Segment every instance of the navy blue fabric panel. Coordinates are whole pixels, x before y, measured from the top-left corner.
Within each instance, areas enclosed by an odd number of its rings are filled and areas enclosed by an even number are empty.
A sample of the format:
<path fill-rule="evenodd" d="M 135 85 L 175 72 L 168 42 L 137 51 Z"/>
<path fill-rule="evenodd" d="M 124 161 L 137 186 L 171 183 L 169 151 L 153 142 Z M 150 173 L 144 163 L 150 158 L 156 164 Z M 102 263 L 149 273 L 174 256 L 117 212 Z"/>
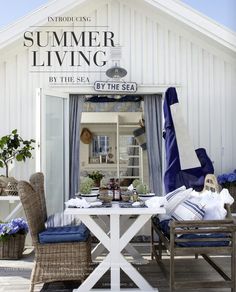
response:
<path fill-rule="evenodd" d="M 205 149 L 204 148 L 200 148 L 195 150 L 196 153 L 201 165 L 201 167 L 193 168 L 194 169 L 181 170 L 177 173 L 176 178 L 176 189 L 180 186 L 185 185 L 187 189 L 191 187 L 198 191 L 200 191 L 203 189 L 205 176 L 208 174 L 213 174 L 214 172 L 214 168 L 212 162 L 207 154 Z"/>
<path fill-rule="evenodd" d="M 75 242 L 86 241 L 88 238 L 90 233 L 88 229 L 84 224 L 80 224 L 79 226 L 73 226 L 55 227 L 51 227 L 47 228 L 44 232 L 39 233 L 39 242 L 42 243 L 49 243 L 70 242 Z"/>
<path fill-rule="evenodd" d="M 177 94 L 175 88 L 168 88 L 165 94 L 165 96 L 163 108 L 165 121 L 164 126 L 165 133 L 164 134 L 165 141 L 166 159 L 166 170 L 164 176 L 164 182 L 166 193 L 170 192 L 176 189 L 176 174 L 181 170 L 180 165 L 179 155 L 177 143 L 174 126 L 171 113 L 170 106 L 173 104 L 178 103 L 178 99 Z"/>
<path fill-rule="evenodd" d="M 164 176 L 164 182 L 166 193 L 170 192 L 174 190 L 183 185 L 187 188 L 191 187 L 198 191 L 203 188 L 205 176 L 209 173 L 214 173 L 213 165 L 204 148 L 200 148 L 195 151 L 202 167 L 192 168 L 194 169 L 181 170 L 178 148 L 175 131 L 170 108 L 172 104 L 178 103 L 178 99 L 177 94 L 175 88 L 168 88 L 165 94 L 165 98 L 163 108 L 165 121 L 164 128 L 164 132 L 163 136 L 165 140 L 166 160 L 166 170 Z"/>

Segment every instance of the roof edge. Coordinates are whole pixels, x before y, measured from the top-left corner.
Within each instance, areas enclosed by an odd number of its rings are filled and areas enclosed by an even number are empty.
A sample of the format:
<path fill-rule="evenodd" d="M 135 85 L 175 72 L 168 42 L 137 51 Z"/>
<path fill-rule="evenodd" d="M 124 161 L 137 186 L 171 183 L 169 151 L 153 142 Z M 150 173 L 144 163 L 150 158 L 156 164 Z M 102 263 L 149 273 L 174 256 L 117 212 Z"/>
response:
<path fill-rule="evenodd" d="M 214 40 L 232 51 L 236 53 L 236 33 L 230 30 L 211 19 L 179 0 L 145 0 L 143 1 L 157 8 L 161 11 L 173 17 L 174 18 Z M 43 24 L 48 16 L 62 13 L 63 10 L 67 11 L 88 0 L 67 0 L 66 2 L 63 0 L 53 0 L 48 3 L 43 5 L 37 9 L 4 28 L 0 32 L 0 49 L 5 47 L 18 38 L 20 34 L 27 30 L 30 26 Z"/>
<path fill-rule="evenodd" d="M 183 23 L 205 35 L 221 44 L 236 53 L 236 33 L 225 27 L 201 13 L 197 11 L 181 1 L 177 0 L 144 0 L 144 1 L 166 13 L 171 16 L 177 19 Z"/>

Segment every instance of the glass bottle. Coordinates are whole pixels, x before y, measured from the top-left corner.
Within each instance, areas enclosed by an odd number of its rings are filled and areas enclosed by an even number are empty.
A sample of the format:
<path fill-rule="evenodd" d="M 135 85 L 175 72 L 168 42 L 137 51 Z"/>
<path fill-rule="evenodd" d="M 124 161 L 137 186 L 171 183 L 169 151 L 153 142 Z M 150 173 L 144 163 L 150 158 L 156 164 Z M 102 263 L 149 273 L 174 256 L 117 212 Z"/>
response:
<path fill-rule="evenodd" d="M 114 189 L 113 200 L 116 201 L 120 201 L 120 195 L 121 197 L 120 190 L 119 182 L 117 179 L 114 185 Z"/>
<path fill-rule="evenodd" d="M 114 188 L 115 182 L 114 178 L 111 178 L 109 183 L 109 187 L 108 194 L 110 197 L 111 195 L 114 201 Z"/>

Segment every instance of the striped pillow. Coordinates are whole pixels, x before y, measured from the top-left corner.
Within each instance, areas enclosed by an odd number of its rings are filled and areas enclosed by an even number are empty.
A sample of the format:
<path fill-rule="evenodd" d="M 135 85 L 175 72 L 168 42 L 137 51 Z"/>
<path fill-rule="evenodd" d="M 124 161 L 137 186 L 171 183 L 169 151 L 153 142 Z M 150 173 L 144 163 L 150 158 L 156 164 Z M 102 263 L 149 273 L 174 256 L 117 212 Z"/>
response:
<path fill-rule="evenodd" d="M 202 204 L 193 202 L 189 200 L 186 200 L 177 207 L 171 216 L 174 219 L 178 221 L 187 220 L 202 220 L 205 214 L 204 206 Z"/>
<path fill-rule="evenodd" d="M 45 225 L 47 228 L 50 227 L 71 226 L 76 225 L 80 225 L 81 222 L 76 215 L 71 215 L 65 214 L 62 212 L 60 213 L 56 213 L 52 215 L 49 216 Z"/>
<path fill-rule="evenodd" d="M 180 204 L 190 197 L 191 191 L 192 193 L 192 188 L 186 189 L 186 187 L 184 186 L 181 187 L 169 193 L 165 196 L 168 203 L 167 204 L 166 209 L 166 213 L 170 215 L 172 214 L 179 204 Z"/>

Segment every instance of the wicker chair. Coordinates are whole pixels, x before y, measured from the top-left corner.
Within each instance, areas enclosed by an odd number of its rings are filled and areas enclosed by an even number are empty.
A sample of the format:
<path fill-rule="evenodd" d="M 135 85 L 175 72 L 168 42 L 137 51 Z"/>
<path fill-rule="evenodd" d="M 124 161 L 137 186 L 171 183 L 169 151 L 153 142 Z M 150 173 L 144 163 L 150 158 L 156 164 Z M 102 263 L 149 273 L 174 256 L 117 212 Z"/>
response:
<path fill-rule="evenodd" d="M 43 173 L 39 172 L 32 174 L 29 179 L 30 183 L 31 184 L 38 195 L 40 199 L 40 205 L 42 209 L 42 217 L 45 223 L 47 219 L 47 212 L 45 195 L 44 184 L 44 177 Z"/>
<path fill-rule="evenodd" d="M 236 227 L 228 205 L 224 205 L 227 211 L 227 217 L 223 220 L 210 220 L 188 221 L 177 221 L 173 220 L 169 223 L 170 227 L 169 235 L 166 234 L 158 223 L 153 218 L 151 234 L 152 240 L 152 258 L 155 257 L 156 261 L 163 269 L 162 260 L 162 250 L 165 249 L 169 251 L 170 255 L 170 274 L 169 278 L 170 286 L 170 291 L 182 291 L 182 288 L 190 288 L 194 289 L 203 287 L 205 292 L 207 288 L 231 288 L 231 292 L 236 292 L 235 272 L 235 235 Z M 175 276 L 176 265 L 175 258 L 177 256 L 191 256 L 192 254 L 197 259 L 200 254 L 224 279 L 220 281 L 203 281 L 199 281 L 199 279 L 195 281 L 176 281 Z M 230 277 L 226 274 L 218 264 L 213 261 L 210 255 L 229 255 L 231 258 L 231 273 Z M 207 175 L 205 179 L 204 190 L 219 191 L 217 181 L 214 175 Z M 196 233 L 205 238 L 183 238 L 177 236 L 183 234 L 188 236 Z M 209 235 L 213 233 L 222 234 L 217 238 L 210 238 Z M 154 233 L 157 233 L 159 239 L 158 242 L 154 242 Z M 215 231 L 211 231 L 213 227 Z"/>
<path fill-rule="evenodd" d="M 90 240 L 83 242 L 48 243 L 44 244 L 40 244 L 38 237 L 39 233 L 45 230 L 44 220 L 46 215 L 46 205 L 42 205 L 42 200 L 44 192 L 39 192 L 39 188 L 40 184 L 36 184 L 34 189 L 32 185 L 24 181 L 20 181 L 18 184 L 18 190 L 28 223 L 32 239 L 33 245 L 35 249 L 35 255 L 34 266 L 31 275 L 31 284 L 30 291 L 34 291 L 35 284 L 67 280 L 79 280 L 83 281 L 89 273 L 89 269 L 91 269 L 91 245 Z M 40 182 L 36 179 L 40 178 L 42 183 L 43 176 L 40 174 L 36 176 L 35 182 Z"/>

